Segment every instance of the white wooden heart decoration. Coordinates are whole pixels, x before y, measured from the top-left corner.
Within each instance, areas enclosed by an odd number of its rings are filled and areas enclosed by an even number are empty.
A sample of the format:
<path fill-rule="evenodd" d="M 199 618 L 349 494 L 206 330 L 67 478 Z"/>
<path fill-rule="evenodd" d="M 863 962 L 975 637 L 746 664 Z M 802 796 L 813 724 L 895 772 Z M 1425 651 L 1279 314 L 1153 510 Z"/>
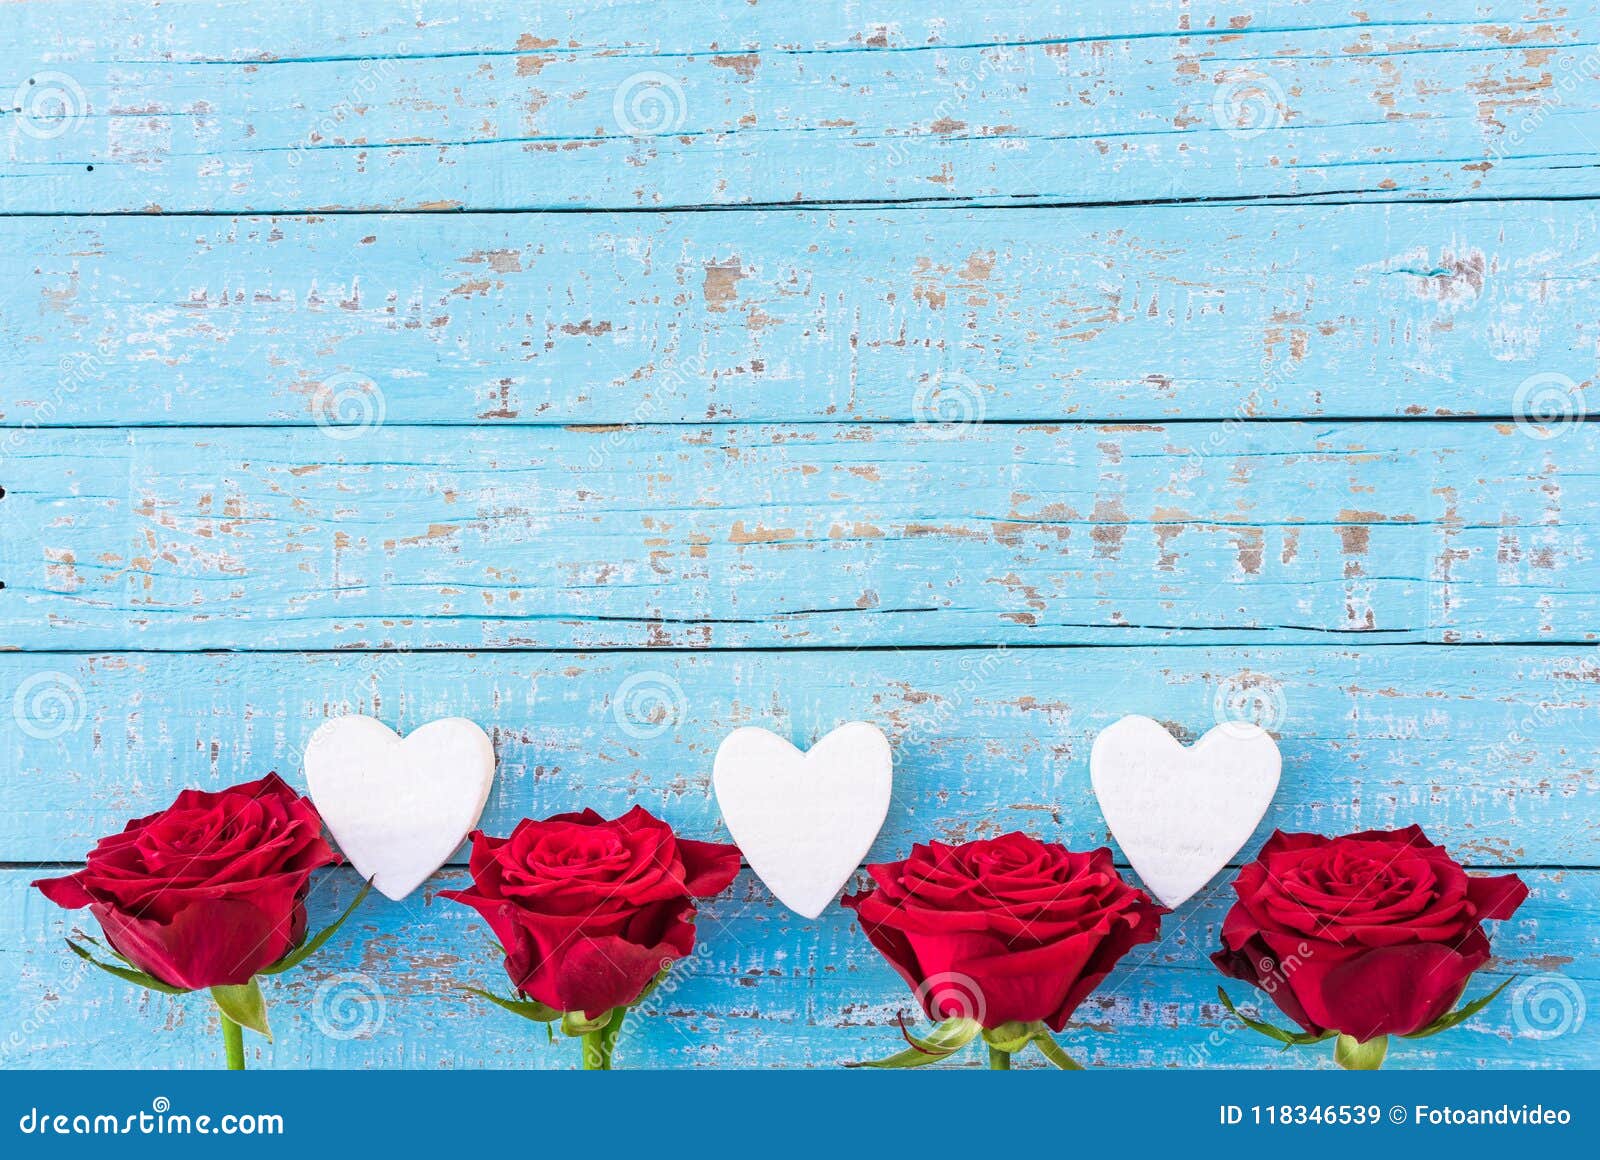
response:
<path fill-rule="evenodd" d="M 740 727 L 721 742 L 714 761 L 713 784 L 717 801 L 733 838 L 752 870 L 783 904 L 804 917 L 816 918 L 836 897 L 862 861 L 886 818 L 892 790 L 892 748 L 883 733 L 870 723 L 854 722 L 836 728 L 805 753 L 767 729 Z"/>
<path fill-rule="evenodd" d="M 1279 784 L 1282 757 L 1268 732 L 1251 723 L 1232 722 L 1212 728 L 1192 748 L 1184 748 L 1158 721 L 1130 714 L 1098 733 L 1090 755 L 1091 781 L 1108 826 L 1147 888 L 1165 905 L 1173 909 L 1195 894 L 1237 853 L 1259 824 Z"/>
<path fill-rule="evenodd" d="M 427 723 L 403 738 L 373 717 L 350 715 L 332 719 L 316 729 L 306 747 L 304 763 L 309 793 L 341 851 L 363 878 L 374 878 L 376 888 L 390 899 L 401 900 L 444 864 L 477 823 L 489 794 L 496 766 L 491 740 L 477 724 L 464 718 L 446 718 Z"/>

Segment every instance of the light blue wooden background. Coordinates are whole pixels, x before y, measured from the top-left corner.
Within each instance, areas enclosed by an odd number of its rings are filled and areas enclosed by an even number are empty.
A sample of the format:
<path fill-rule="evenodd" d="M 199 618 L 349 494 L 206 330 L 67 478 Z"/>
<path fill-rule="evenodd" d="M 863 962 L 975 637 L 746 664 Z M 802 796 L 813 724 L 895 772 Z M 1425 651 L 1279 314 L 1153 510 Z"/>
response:
<path fill-rule="evenodd" d="M 721 835 L 707 780 L 717 740 L 736 724 L 764 723 L 803 744 L 852 717 L 880 721 L 897 744 L 896 802 L 873 856 L 1017 828 L 1080 846 L 1109 840 L 1086 783 L 1093 733 L 1125 712 L 1151 713 L 1189 737 L 1232 715 L 1261 719 L 1281 738 L 1286 780 L 1265 825 L 1333 831 L 1419 822 L 1475 868 L 1522 872 L 1533 897 L 1497 934 L 1491 977 L 1525 981 L 1466 1028 L 1393 1051 L 1391 1066 L 1522 1067 L 1600 1065 L 1600 783 L 1600 435 L 1583 420 L 1598 356 L 1600 15 L 1524 2 L 1439 0 L 1422 20 L 1352 3 L 1091 4 L 437 3 L 107 5 L 75 1 L 2 7 L 0 206 L 0 798 L 0 1061 L 7 1066 L 213 1066 L 219 1050 L 207 1003 L 147 995 L 77 968 L 60 939 L 84 920 L 49 907 L 26 883 L 187 785 L 217 787 L 276 768 L 297 781 L 299 746 L 328 715 L 363 710 L 402 728 L 460 713 L 492 728 L 501 764 L 487 826 L 586 804 L 615 812 L 638 800 L 696 837 Z M 908 995 L 842 911 L 799 921 L 747 875 L 703 913 L 701 951 L 624 1038 L 621 1061 L 632 1066 L 824 1066 L 888 1051 Z M 251 1043 L 251 1066 L 566 1067 L 574 1054 L 455 990 L 502 978 L 481 922 L 432 893 L 462 877 L 454 867 L 405 903 L 370 901 L 335 947 L 273 986 L 276 1044 Z M 1208 962 L 1228 895 L 1224 880 L 1185 907 L 1087 1003 L 1065 1038 L 1086 1059 L 1121 1066 L 1327 1066 L 1225 1027 Z M 314 922 L 349 898 L 350 874 L 332 872 L 313 894 Z"/>

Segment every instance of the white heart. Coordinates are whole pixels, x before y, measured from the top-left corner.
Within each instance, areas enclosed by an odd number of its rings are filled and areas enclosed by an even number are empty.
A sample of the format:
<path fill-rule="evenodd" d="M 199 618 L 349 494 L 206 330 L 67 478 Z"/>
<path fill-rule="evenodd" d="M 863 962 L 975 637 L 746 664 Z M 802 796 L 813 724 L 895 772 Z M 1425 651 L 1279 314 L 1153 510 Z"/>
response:
<path fill-rule="evenodd" d="M 1238 852 L 1260 823 L 1280 781 L 1281 756 L 1270 734 L 1252 723 L 1232 722 L 1212 728 L 1191 748 L 1185 748 L 1159 723 L 1142 715 L 1126 716 L 1097 734 L 1090 756 L 1091 781 L 1109 828 L 1147 888 L 1165 905 L 1173 909 L 1196 893 Z"/>
<path fill-rule="evenodd" d="M 327 722 L 315 731 L 305 749 L 304 764 L 309 793 L 341 850 L 363 878 L 373 878 L 378 891 L 396 901 L 406 896 L 444 864 L 476 824 L 488 798 L 496 765 L 491 741 L 479 726 L 465 718 L 445 718 L 422 725 L 403 739 L 375 718 L 350 714 Z"/>
<path fill-rule="evenodd" d="M 871 723 L 853 722 L 835 729 L 804 753 L 784 739 L 758 726 L 738 728 L 720 743 L 714 762 L 713 783 L 717 801 L 733 838 L 752 869 L 782 903 L 806 918 L 816 918 L 835 898 L 862 861 L 886 818 L 892 789 L 892 751 L 886 736 Z"/>

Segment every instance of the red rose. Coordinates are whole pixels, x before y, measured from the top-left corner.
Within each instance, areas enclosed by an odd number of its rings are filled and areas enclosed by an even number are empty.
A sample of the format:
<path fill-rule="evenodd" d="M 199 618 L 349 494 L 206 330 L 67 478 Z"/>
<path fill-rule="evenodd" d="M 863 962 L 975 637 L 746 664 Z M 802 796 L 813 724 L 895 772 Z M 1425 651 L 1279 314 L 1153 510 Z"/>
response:
<path fill-rule="evenodd" d="M 1158 938 L 1162 907 L 1121 879 L 1106 848 L 1080 854 L 1016 833 L 952 847 L 935 842 L 916 846 L 907 861 L 867 866 L 878 887 L 841 900 L 855 911 L 868 938 L 915 991 L 929 1019 L 967 1018 L 990 1030 L 1011 1023 L 1042 1023 L 1059 1032 L 1075 1009 L 1132 947 Z"/>
<path fill-rule="evenodd" d="M 299 945 L 306 933 L 305 899 L 312 870 L 340 861 L 321 834 L 321 818 L 312 804 L 295 793 L 274 773 L 264 778 L 217 792 L 184 790 L 166 810 L 129 822 L 121 833 L 101 839 L 76 874 L 33 882 L 49 900 L 69 910 L 89 906 L 113 949 L 160 982 L 187 990 L 243 983 Z"/>
<path fill-rule="evenodd" d="M 666 965 L 693 951 L 695 898 L 714 895 L 730 885 L 741 866 L 737 847 L 678 839 L 670 827 L 637 805 L 620 819 L 606 820 L 592 810 L 520 822 L 505 840 L 473 832 L 470 860 L 471 888 L 440 893 L 479 911 L 506 952 L 505 966 L 513 984 L 520 993 L 559 1012 L 583 1012 L 589 1019 L 633 1003 Z"/>
<path fill-rule="evenodd" d="M 1225 918 L 1221 949 L 1211 957 L 1222 973 L 1262 988 L 1288 1017 L 1313 1036 L 1336 1031 L 1362 1043 L 1383 1035 L 1415 1033 L 1452 1010 L 1472 974 L 1490 959 L 1490 945 L 1481 921 L 1508 918 L 1529 894 L 1517 876 L 1472 877 L 1415 825 L 1400 831 L 1369 831 L 1331 839 L 1316 835 L 1273 833 L 1256 861 L 1242 868 L 1233 886 L 1239 898 Z"/>

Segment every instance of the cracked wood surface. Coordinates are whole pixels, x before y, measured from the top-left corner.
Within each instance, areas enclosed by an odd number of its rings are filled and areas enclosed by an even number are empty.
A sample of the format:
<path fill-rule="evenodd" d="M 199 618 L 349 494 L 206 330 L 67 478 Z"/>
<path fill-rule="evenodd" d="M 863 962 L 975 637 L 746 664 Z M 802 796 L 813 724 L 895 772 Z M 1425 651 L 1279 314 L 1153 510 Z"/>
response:
<path fill-rule="evenodd" d="M 1295 208 L 1156 207 L 1073 211 L 908 209 L 734 214 L 359 216 L 161 220 L 141 217 L 0 220 L 0 420 L 17 425 L 310 423 L 352 418 L 380 398 L 386 423 L 486 424 L 993 419 L 1151 420 L 1243 417 L 1513 415 L 1524 379 L 1549 372 L 1590 380 L 1600 331 L 1594 313 L 1600 228 L 1589 203 Z"/>
<path fill-rule="evenodd" d="M 844 720 L 878 721 L 897 749 L 894 805 L 871 857 L 890 858 L 929 836 L 955 842 L 1020 829 L 1085 847 L 1110 841 L 1088 785 L 1087 755 L 1095 733 L 1127 712 L 1150 714 L 1190 741 L 1220 719 L 1256 717 L 1278 733 L 1285 763 L 1282 785 L 1251 849 L 1275 827 L 1333 833 L 1419 823 L 1465 861 L 1479 865 L 1589 865 L 1600 836 L 1600 652 L 1591 647 L 1167 648 L 571 653 L 121 654 L 0 656 L 0 689 L 24 689 L 29 713 L 0 716 L 0 756 L 10 774 L 0 785 L 0 845 L 12 861 L 70 861 L 126 819 L 155 811 L 187 784 L 216 788 L 275 769 L 301 785 L 300 749 L 323 719 L 346 712 L 372 713 L 403 731 L 443 716 L 473 716 L 493 734 L 500 768 L 483 825 L 503 834 L 522 816 L 547 816 L 580 802 L 614 815 L 636 801 L 695 836 L 723 834 L 708 784 L 715 747 L 730 730 L 758 723 L 806 746 Z"/>
<path fill-rule="evenodd" d="M 927 200 L 955 204 L 1110 203 L 1186 200 L 1580 197 L 1592 190 L 1600 107 L 1590 76 L 1600 55 L 1600 13 L 1523 1 L 1434 5 L 1422 20 L 1350 3 L 1309 4 L 1211 13 L 1139 3 L 1124 16 L 1079 16 L 1079 5 L 1048 4 L 947 20 L 910 0 L 867 15 L 852 5 L 804 6 L 804 14 L 755 5 L 688 6 L 673 19 L 634 3 L 571 14 L 566 5 L 498 5 L 462 23 L 457 4 L 417 4 L 406 20 L 372 2 L 291 18 L 228 9 L 219 29 L 186 30 L 179 19 L 107 19 L 97 3 L 68 4 L 41 29 L 26 7 L 6 6 L 12 72 L 58 85 L 79 117 L 14 136 L 0 167 L 0 209 L 31 213 L 587 208 L 591 209 Z"/>
<path fill-rule="evenodd" d="M 1570 425 L 1559 438 L 1532 439 L 1516 422 L 1322 424 L 741 426 L 511 429 L 375 427 L 346 438 L 315 428 L 29 432 L 7 465 L 0 563 L 7 585 L 0 612 L 5 642 L 19 648 L 776 647 L 1342 640 L 1558 641 L 1596 638 L 1596 433 L 1593 425 Z"/>
<path fill-rule="evenodd" d="M 872 857 L 1016 828 L 1081 847 L 1108 841 L 1085 769 L 1094 732 L 1126 712 L 1147 712 L 1190 739 L 1222 717 L 1265 720 L 1284 749 L 1285 782 L 1262 827 L 1334 832 L 1418 823 L 1480 870 L 1520 868 L 1533 896 L 1497 933 L 1488 984 L 1513 973 L 1600 1010 L 1600 811 L 1594 425 L 1581 423 L 1594 374 L 1600 15 L 1521 0 L 1438 0 L 1422 16 L 1340 2 L 953 5 L 551 2 L 118 5 L 0 5 L 6 60 L 0 218 L 0 790 L 0 1066 L 212 1066 L 216 1038 L 198 1004 L 145 995 L 85 970 L 59 940 L 82 925 L 26 886 L 189 784 L 215 788 L 276 768 L 299 785 L 299 747 L 327 716 L 363 710 L 402 728 L 458 713 L 492 728 L 501 767 L 486 826 L 588 805 L 616 814 L 638 800 L 697 838 L 721 835 L 706 783 L 716 742 L 736 725 L 762 722 L 804 744 L 849 718 L 878 720 L 897 745 L 896 801 Z M 828 1067 L 889 1052 L 909 996 L 842 910 L 796 920 L 747 874 L 703 911 L 701 951 L 624 1036 L 626 1066 Z M 552 1068 L 573 1062 L 523 1021 L 464 1002 L 458 984 L 504 982 L 477 917 L 432 895 L 458 866 L 402 905 L 379 899 L 275 998 L 279 1043 L 251 1065 Z M 1229 892 L 1224 873 L 1086 1003 L 1067 1040 L 1090 1063 L 1134 1066 L 1330 1066 L 1226 1027 L 1207 962 Z M 1538 999 L 1513 992 L 1459 1029 L 1392 1052 L 1389 1067 L 1595 1066 L 1600 1020 L 1540 1037 Z M 380 1018 L 353 1039 L 330 1033 L 353 986 Z M 349 872 L 314 883 L 314 924 L 351 896 Z"/>

